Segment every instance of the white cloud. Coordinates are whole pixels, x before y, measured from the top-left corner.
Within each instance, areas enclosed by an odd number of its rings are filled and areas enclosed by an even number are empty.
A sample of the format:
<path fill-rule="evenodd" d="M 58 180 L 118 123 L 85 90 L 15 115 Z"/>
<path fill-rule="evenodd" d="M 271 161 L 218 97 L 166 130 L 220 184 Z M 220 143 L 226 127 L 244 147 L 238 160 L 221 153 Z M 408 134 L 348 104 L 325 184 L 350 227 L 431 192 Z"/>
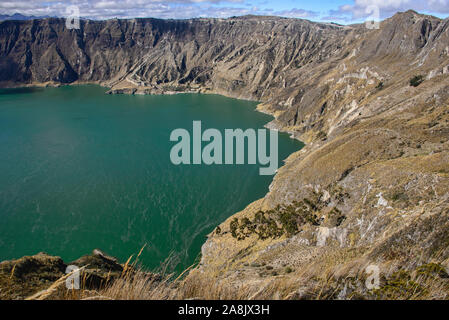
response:
<path fill-rule="evenodd" d="M 168 18 L 216 17 L 222 18 L 252 14 L 255 15 L 276 15 L 288 17 L 303 18 L 317 17 L 315 12 L 299 9 L 294 9 L 276 12 L 273 10 L 262 9 L 251 5 L 245 0 L 21 0 L 11 1 L 7 0 L 0 3 L 0 14 L 7 14 L 11 15 L 18 12 L 24 15 L 33 16 L 55 16 L 62 17 L 67 15 L 66 8 L 71 5 L 75 5 L 79 7 L 81 16 L 94 19 L 123 18 L 145 17 Z"/>
<path fill-rule="evenodd" d="M 313 18 L 318 17 L 318 13 L 317 12 L 301 9 L 294 8 L 294 9 L 282 11 L 274 12 L 275 15 L 286 17 L 295 18 Z"/>
<path fill-rule="evenodd" d="M 355 0 L 353 4 L 340 6 L 338 10 L 331 10 L 330 15 L 334 17 L 339 17 L 343 20 L 347 20 L 349 15 L 351 20 L 355 20 L 367 17 L 371 15 L 369 8 L 378 8 L 380 14 L 380 18 L 384 18 L 389 17 L 399 11 L 406 11 L 411 9 L 420 12 L 439 14 L 449 14 L 449 0 Z"/>
<path fill-rule="evenodd" d="M 449 14 L 449 0 L 347 0 L 347 4 L 329 12 L 329 17 L 322 17 L 319 13 L 299 8 L 293 8 L 289 10 L 278 11 L 271 9 L 263 9 L 253 5 L 253 1 L 247 0 L 14 0 L 0 0 L 0 14 L 10 14 L 19 13 L 30 16 L 66 16 L 67 6 L 74 5 L 79 6 L 81 17 L 96 19 L 145 17 L 170 18 L 215 17 L 225 17 L 251 14 L 258 15 L 275 15 L 296 18 L 332 20 L 349 22 L 367 17 L 366 9 L 375 4 L 379 9 L 381 18 L 389 17 L 398 11 L 413 9 L 420 12 Z M 263 6 L 267 7 L 268 1 Z"/>
<path fill-rule="evenodd" d="M 71 5 L 75 5 L 79 7 L 81 16 L 95 19 L 120 18 L 143 17 L 178 18 L 186 18 L 204 15 L 207 15 L 209 11 L 218 15 L 223 15 L 227 12 L 239 12 L 239 9 L 229 8 L 222 8 L 220 13 L 219 7 L 212 7 L 218 4 L 242 4 L 245 0 L 99 0 L 24 0 L 8 1 L 9 0 L 0 2 L 0 14 L 10 14 L 19 13 L 30 16 L 40 16 L 45 15 L 62 17 L 66 15 L 66 8 Z"/>

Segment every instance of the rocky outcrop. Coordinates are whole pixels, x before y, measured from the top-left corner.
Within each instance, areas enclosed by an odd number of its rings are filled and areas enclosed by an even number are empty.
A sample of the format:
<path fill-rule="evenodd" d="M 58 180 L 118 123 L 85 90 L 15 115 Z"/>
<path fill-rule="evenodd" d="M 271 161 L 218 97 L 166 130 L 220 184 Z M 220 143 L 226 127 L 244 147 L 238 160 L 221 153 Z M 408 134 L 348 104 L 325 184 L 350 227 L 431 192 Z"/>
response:
<path fill-rule="evenodd" d="M 238 98 L 260 100 L 259 110 L 271 114 L 276 118 L 267 126 L 287 132 L 307 143 L 305 148 L 289 157 L 274 179 L 268 194 L 222 224 L 205 242 L 201 264 L 191 275 L 193 280 L 211 276 L 217 284 L 229 286 L 230 290 L 244 285 L 254 291 L 252 297 L 261 298 L 260 289 L 280 280 L 290 284 L 272 293 L 274 298 L 316 298 L 326 290 L 328 298 L 373 297 L 389 297 L 392 283 L 408 286 L 412 278 L 422 274 L 422 269 L 448 268 L 449 261 L 447 220 L 449 208 L 449 21 L 408 11 L 383 21 L 379 30 L 370 30 L 361 25 L 345 26 L 271 17 L 245 17 L 224 19 L 163 20 L 151 19 L 82 21 L 80 30 L 66 30 L 62 19 L 0 22 L 0 81 L 3 86 L 81 83 L 97 83 L 110 87 L 110 93 L 149 94 L 188 92 L 217 93 Z M 386 291 L 368 292 L 363 283 L 369 265 L 376 265 L 380 270 Z M 415 272 L 403 283 L 397 279 L 398 272 Z M 441 298 L 438 292 L 430 297 Z M 264 264 L 271 268 L 261 270 Z"/>
<path fill-rule="evenodd" d="M 0 299 L 23 299 L 35 292 L 45 289 L 58 279 L 63 276 L 66 269 L 64 262 L 58 257 L 53 257 L 44 253 L 40 253 L 34 256 L 26 257 L 12 261 L 7 261 L 0 263 Z"/>
<path fill-rule="evenodd" d="M 80 284 L 84 290 L 91 290 L 103 288 L 121 276 L 124 268 L 115 258 L 109 257 L 96 248 L 91 255 L 86 255 L 75 261 L 67 264 L 59 257 L 51 256 L 45 253 L 39 253 L 33 256 L 28 256 L 15 260 L 0 262 L 0 300 L 9 299 L 24 299 L 49 288 L 54 283 L 75 269 L 67 269 L 68 266 L 77 266 L 81 271 L 79 276 Z M 63 291 L 68 291 L 65 285 L 65 281 L 61 281 Z"/>

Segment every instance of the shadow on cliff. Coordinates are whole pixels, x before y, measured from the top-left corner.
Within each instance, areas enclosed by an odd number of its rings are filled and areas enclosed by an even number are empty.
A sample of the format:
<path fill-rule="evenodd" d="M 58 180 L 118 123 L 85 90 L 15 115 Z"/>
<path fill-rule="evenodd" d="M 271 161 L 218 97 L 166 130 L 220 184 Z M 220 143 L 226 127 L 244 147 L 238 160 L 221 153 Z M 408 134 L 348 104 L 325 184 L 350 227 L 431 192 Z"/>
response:
<path fill-rule="evenodd" d="M 29 72 L 23 72 L 19 64 L 12 59 L 7 57 L 0 60 L 0 87 L 2 87 L 6 84 L 10 84 L 19 82 L 20 83 L 25 83 L 29 81 L 30 77 Z"/>

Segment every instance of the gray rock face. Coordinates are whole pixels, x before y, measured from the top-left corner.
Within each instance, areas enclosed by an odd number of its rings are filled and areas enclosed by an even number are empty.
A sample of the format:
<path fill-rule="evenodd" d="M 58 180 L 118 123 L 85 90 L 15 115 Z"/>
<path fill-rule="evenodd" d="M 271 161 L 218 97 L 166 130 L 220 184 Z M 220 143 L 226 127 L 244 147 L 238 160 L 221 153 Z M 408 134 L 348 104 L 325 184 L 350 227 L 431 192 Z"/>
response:
<path fill-rule="evenodd" d="M 129 79 L 141 85 L 157 86 L 170 85 L 184 86 L 199 85 L 215 87 L 219 89 L 241 92 L 250 86 L 252 98 L 260 98 L 263 94 L 263 89 L 288 70 L 292 70 L 311 63 L 327 59 L 341 49 L 341 38 L 346 36 L 352 29 L 297 20 L 274 18 L 246 17 L 226 20 L 212 19 L 197 19 L 184 21 L 147 19 L 96 21 L 82 21 L 80 30 L 67 30 L 63 19 L 50 19 L 27 21 L 5 21 L 0 24 L 0 54 L 3 61 L 9 60 L 1 67 L 1 81 L 44 82 L 50 81 L 70 83 L 76 80 L 85 81 L 105 81 Z"/>

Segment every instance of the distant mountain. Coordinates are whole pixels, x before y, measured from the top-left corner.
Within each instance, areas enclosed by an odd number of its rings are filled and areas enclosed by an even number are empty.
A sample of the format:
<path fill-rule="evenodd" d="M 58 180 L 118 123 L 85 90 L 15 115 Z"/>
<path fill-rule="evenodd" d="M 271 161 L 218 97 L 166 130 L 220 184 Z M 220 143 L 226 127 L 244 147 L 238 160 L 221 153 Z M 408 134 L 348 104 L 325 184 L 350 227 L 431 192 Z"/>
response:
<path fill-rule="evenodd" d="M 49 16 L 26 16 L 19 13 L 16 13 L 12 15 L 1 15 L 0 13 L 0 21 L 11 20 L 29 20 L 38 19 L 49 18 Z"/>

